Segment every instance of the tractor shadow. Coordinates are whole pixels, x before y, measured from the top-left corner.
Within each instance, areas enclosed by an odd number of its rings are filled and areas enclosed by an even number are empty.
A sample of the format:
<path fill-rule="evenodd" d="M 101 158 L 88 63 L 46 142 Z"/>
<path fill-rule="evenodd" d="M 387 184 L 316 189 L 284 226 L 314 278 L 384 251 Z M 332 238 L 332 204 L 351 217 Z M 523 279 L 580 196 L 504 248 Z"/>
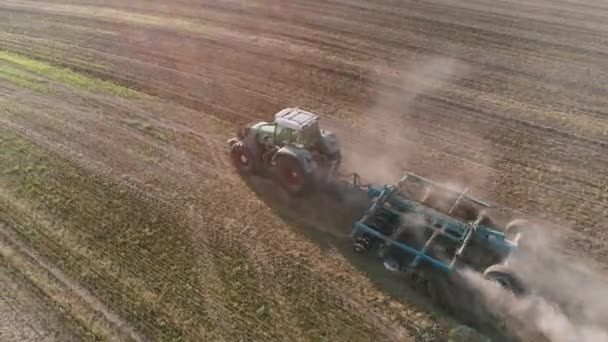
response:
<path fill-rule="evenodd" d="M 316 244 L 326 251 L 331 250 L 337 251 L 357 269 L 369 279 L 372 284 L 389 296 L 393 300 L 406 303 L 431 314 L 437 319 L 474 327 L 495 341 L 514 341 L 491 327 L 479 326 L 473 321 L 452 315 L 442 308 L 433 305 L 430 299 L 415 290 L 409 281 L 404 275 L 391 272 L 385 269 L 380 261 L 373 255 L 362 255 L 353 251 L 352 244 L 349 234 L 353 223 L 360 218 L 368 207 L 369 201 L 366 194 L 348 194 L 340 199 L 328 194 L 314 193 L 298 197 L 290 196 L 270 178 L 258 176 L 243 176 L 241 177 L 251 190 L 278 216 L 291 226 L 300 234 Z"/>

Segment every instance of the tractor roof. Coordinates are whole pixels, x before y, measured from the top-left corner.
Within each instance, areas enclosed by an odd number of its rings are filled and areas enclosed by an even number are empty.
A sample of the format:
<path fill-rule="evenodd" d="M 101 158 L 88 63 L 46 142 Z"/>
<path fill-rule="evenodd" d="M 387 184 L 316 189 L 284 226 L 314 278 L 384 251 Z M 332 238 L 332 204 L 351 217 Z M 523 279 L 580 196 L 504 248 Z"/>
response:
<path fill-rule="evenodd" d="M 277 113 L 275 116 L 275 121 L 280 125 L 290 129 L 296 130 L 300 130 L 305 128 L 317 122 L 318 118 L 318 115 L 307 111 L 302 110 L 298 108 L 285 108 Z"/>

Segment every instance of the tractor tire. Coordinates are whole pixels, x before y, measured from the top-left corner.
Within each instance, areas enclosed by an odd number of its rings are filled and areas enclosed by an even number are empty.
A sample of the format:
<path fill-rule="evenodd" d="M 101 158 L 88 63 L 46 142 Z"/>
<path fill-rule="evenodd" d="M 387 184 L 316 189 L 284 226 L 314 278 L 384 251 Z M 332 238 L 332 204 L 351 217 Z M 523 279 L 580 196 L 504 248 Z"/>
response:
<path fill-rule="evenodd" d="M 279 182 L 288 193 L 293 196 L 299 196 L 309 191 L 313 183 L 311 175 L 306 172 L 299 161 L 296 159 L 285 155 L 281 155 L 276 157 L 277 174 Z"/>
<path fill-rule="evenodd" d="M 508 266 L 500 264 L 498 264 L 487 267 L 483 274 L 483 277 L 488 280 L 493 281 L 497 283 L 505 289 L 517 296 L 525 294 L 526 290 L 523 284 L 520 280 Z"/>
<path fill-rule="evenodd" d="M 259 171 L 260 165 L 260 161 L 249 147 L 242 142 L 237 142 L 231 146 L 231 157 L 234 165 L 239 173 L 244 174 L 250 174 Z"/>

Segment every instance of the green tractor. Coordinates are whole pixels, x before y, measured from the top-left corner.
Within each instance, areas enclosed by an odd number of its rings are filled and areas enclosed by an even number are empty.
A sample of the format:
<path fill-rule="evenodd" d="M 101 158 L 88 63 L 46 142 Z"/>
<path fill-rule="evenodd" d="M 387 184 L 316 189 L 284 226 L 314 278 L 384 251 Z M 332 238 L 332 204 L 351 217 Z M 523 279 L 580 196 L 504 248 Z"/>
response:
<path fill-rule="evenodd" d="M 320 184 L 328 184 L 333 182 L 341 162 L 341 155 L 340 148 L 336 135 L 332 132 L 320 129 L 318 123 L 319 115 L 296 108 L 286 108 L 275 114 L 275 122 L 259 122 L 241 127 L 237 133 L 237 137 L 228 140 L 232 160 L 237 170 L 242 174 L 260 174 L 269 171 L 273 172 L 280 184 L 292 195 L 301 195 L 311 190 Z"/>

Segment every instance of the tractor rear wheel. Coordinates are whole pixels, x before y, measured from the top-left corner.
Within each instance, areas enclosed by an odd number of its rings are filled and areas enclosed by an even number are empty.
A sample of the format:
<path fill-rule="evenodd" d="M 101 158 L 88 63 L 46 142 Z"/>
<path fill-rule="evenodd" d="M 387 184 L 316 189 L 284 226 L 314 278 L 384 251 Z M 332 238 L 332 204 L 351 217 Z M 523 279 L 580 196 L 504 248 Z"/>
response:
<path fill-rule="evenodd" d="M 497 283 L 505 289 L 511 292 L 517 296 L 521 295 L 525 293 L 525 287 L 519 279 L 509 267 L 505 265 L 500 264 L 496 264 L 488 267 L 483 273 L 483 277 L 488 280 L 493 281 Z"/>
<path fill-rule="evenodd" d="M 299 161 L 292 157 L 281 155 L 276 158 L 276 162 L 278 174 L 277 174 L 280 184 L 292 195 L 300 195 L 306 192 L 312 184 L 311 177 L 304 169 Z"/>
<path fill-rule="evenodd" d="M 231 157 L 234 164 L 239 173 L 246 174 L 256 172 L 259 170 L 259 161 L 254 154 L 250 148 L 242 142 L 238 142 L 231 146 Z"/>

